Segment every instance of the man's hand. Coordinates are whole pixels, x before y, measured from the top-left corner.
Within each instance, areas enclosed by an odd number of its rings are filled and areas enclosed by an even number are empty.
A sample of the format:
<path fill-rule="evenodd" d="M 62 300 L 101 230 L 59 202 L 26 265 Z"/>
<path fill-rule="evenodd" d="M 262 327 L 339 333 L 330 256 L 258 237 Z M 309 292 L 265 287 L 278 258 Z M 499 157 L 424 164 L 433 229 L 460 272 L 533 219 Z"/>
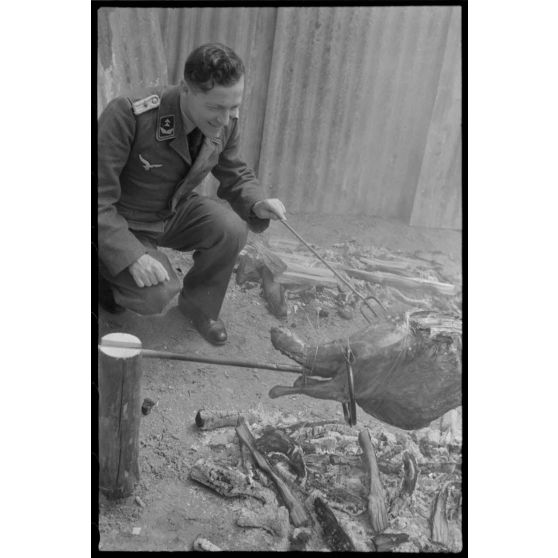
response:
<path fill-rule="evenodd" d="M 153 286 L 170 279 L 167 271 L 163 265 L 158 260 L 147 254 L 143 254 L 140 258 L 130 265 L 128 269 L 138 287 Z"/>
<path fill-rule="evenodd" d="M 283 204 L 279 199 L 274 198 L 272 199 L 267 199 L 255 203 L 252 210 L 257 217 L 261 219 L 286 220 L 286 210 Z"/>

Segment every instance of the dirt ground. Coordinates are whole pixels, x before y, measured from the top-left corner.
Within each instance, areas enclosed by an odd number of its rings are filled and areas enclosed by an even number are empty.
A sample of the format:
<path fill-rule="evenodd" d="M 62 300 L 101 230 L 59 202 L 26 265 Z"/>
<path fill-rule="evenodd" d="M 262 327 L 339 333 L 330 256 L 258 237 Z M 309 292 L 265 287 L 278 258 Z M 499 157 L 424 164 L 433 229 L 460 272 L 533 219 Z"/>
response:
<path fill-rule="evenodd" d="M 142 419 L 140 438 L 140 463 L 141 479 L 133 496 L 117 502 L 109 501 L 99 494 L 99 550 L 162 551 L 191 550 L 194 539 L 200 535 L 226 550 L 269 550 L 274 548 L 272 535 L 260 529 L 237 526 L 235 519 L 239 503 L 232 499 L 226 499 L 189 479 L 188 472 L 195 460 L 211 453 L 231 440 L 231 429 L 221 429 L 210 434 L 199 431 L 193 421 L 198 410 L 212 408 L 242 412 L 254 410 L 275 421 L 343 419 L 341 403 L 294 395 L 271 400 L 267 394 L 274 385 L 291 385 L 296 376 L 289 373 L 172 361 L 144 359 L 142 395 L 157 402 L 151 413 Z M 140 338 L 145 348 L 193 353 L 205 356 L 242 359 L 262 362 L 293 363 L 271 346 L 269 331 L 273 325 L 287 325 L 308 342 L 323 342 L 362 328 L 367 324 L 358 311 L 351 320 L 343 319 L 332 307 L 320 317 L 311 298 L 304 304 L 297 298 L 289 299 L 289 316 L 284 319 L 275 318 L 267 308 L 258 286 L 248 288 L 236 284 L 233 275 L 221 314 L 229 335 L 229 341 L 224 347 L 214 347 L 204 341 L 171 303 L 162 315 L 143 317 L 130 312 L 115 316 L 99 312 L 99 336 L 112 332 L 128 332 Z M 445 279 L 461 284 L 462 236 L 460 231 L 415 228 L 380 219 L 295 215 L 289 217 L 289 222 L 302 236 L 321 250 L 331 254 L 343 252 L 346 248 L 384 250 L 394 254 L 426 254 L 443 265 Z M 358 422 L 356 428 L 379 428 L 395 433 L 398 429 L 381 423 L 358 408 Z M 166 251 L 179 275 L 183 276 L 191 264 L 191 255 Z M 293 240 L 293 236 L 279 223 L 273 223 L 265 238 Z M 392 314 L 402 313 L 406 307 L 393 304 L 387 307 Z M 135 496 L 140 497 L 146 507 L 138 505 Z M 378 288 L 377 295 L 382 299 L 383 289 Z"/>

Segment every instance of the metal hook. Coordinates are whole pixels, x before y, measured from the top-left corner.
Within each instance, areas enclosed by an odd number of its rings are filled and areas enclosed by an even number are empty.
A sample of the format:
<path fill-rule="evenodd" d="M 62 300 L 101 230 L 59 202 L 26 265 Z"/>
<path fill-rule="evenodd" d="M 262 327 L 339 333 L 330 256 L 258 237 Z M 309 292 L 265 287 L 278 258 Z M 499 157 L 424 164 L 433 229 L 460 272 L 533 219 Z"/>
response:
<path fill-rule="evenodd" d="M 348 390 L 349 392 L 349 399 L 348 403 L 344 402 L 342 404 L 343 412 L 345 420 L 351 427 L 357 424 L 357 417 L 356 404 L 354 392 L 354 379 L 352 365 L 356 359 L 348 344 L 344 352 L 344 356 L 346 365 Z"/>

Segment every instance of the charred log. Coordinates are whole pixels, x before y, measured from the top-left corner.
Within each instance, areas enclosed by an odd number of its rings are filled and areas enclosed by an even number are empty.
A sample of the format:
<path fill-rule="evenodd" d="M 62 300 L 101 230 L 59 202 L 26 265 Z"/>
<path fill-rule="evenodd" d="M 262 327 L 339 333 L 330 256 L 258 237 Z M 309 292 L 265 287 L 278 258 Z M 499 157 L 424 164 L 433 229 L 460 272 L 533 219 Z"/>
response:
<path fill-rule="evenodd" d="M 201 430 L 211 430 L 224 427 L 232 426 L 236 426 L 240 417 L 243 416 L 248 420 L 253 420 L 253 415 L 242 415 L 238 412 L 234 412 L 206 409 L 200 409 L 195 416 L 195 425 Z"/>
<path fill-rule="evenodd" d="M 405 451 L 402 456 L 404 468 L 404 477 L 401 492 L 409 495 L 410 496 L 412 495 L 415 489 L 419 471 L 416 459 L 412 453 Z"/>
<path fill-rule="evenodd" d="M 226 497 L 239 497 L 241 496 L 254 498 L 266 504 L 275 498 L 269 490 L 249 481 L 248 477 L 238 470 L 227 465 L 207 458 L 200 458 L 195 462 L 190 471 L 190 478 L 195 481 L 200 483 L 213 490 L 219 494 Z"/>
<path fill-rule="evenodd" d="M 292 523 L 296 526 L 303 526 L 308 524 L 309 518 L 301 503 L 297 499 L 283 479 L 278 476 L 265 457 L 257 450 L 254 438 L 245 421 L 241 419 L 236 429 L 237 434 L 242 441 L 249 449 L 257 464 L 263 471 L 269 475 L 276 485 L 286 505 L 289 510 Z"/>
<path fill-rule="evenodd" d="M 447 483 L 437 494 L 434 503 L 431 518 L 431 540 L 449 547 L 451 543 L 446 509 L 449 487 L 451 483 Z"/>
<path fill-rule="evenodd" d="M 304 461 L 303 454 L 301 447 L 297 444 L 285 433 L 280 430 L 270 426 L 267 426 L 260 437 L 256 441 L 256 448 L 263 453 L 277 452 L 285 455 L 289 465 L 300 479 L 304 479 L 306 475 L 306 469 Z"/>
<path fill-rule="evenodd" d="M 374 536 L 372 540 L 374 544 L 375 550 L 377 552 L 389 552 L 393 551 L 393 549 L 409 540 L 409 535 L 402 533 L 396 533 L 384 534 L 386 533 Z"/>
<path fill-rule="evenodd" d="M 352 541 L 348 535 L 339 523 L 333 512 L 324 500 L 320 496 L 316 496 L 313 503 L 315 513 L 321 527 L 324 539 L 330 548 L 334 551 L 344 552 L 356 550 Z"/>

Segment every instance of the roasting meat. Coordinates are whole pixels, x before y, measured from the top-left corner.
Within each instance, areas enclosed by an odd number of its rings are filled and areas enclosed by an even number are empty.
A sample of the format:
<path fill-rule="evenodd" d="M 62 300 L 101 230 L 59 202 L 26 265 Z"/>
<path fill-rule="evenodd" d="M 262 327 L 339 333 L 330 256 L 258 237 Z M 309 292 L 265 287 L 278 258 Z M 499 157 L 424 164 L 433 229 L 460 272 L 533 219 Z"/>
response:
<path fill-rule="evenodd" d="M 355 401 L 365 412 L 389 424 L 405 429 L 420 429 L 462 403 L 462 332 L 461 319 L 456 316 L 425 311 L 418 311 L 407 315 L 402 324 L 395 325 L 391 322 L 383 322 L 337 340 L 314 346 L 306 344 L 286 328 L 272 328 L 271 337 L 274 347 L 308 369 L 308 374 L 297 379 L 293 386 L 274 386 L 268 394 L 273 398 L 296 393 L 318 398 L 347 402 L 349 398 L 344 350 L 349 347 L 355 359 L 353 365 Z M 315 377 L 328 378 L 321 381 Z"/>

